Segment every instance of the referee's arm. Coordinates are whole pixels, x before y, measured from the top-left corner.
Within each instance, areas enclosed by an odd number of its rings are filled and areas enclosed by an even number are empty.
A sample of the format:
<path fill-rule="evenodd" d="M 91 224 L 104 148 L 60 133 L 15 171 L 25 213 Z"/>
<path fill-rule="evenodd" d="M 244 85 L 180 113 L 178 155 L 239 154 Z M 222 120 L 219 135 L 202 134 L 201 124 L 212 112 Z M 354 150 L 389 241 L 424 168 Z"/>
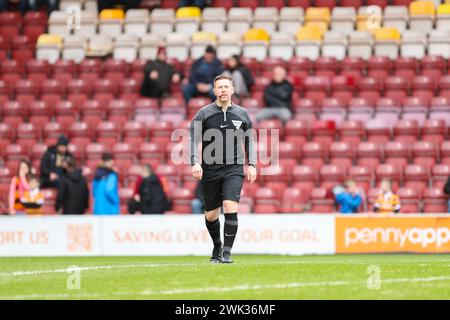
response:
<path fill-rule="evenodd" d="M 255 181 L 256 177 L 256 166 L 257 158 L 255 145 L 253 129 L 252 122 L 247 113 L 246 115 L 247 119 L 246 120 L 246 131 L 244 141 L 244 146 L 248 165 L 253 167 L 255 169 L 253 170 L 249 170 L 249 181 L 253 183 Z"/>
<path fill-rule="evenodd" d="M 192 167 L 192 171 L 194 178 L 201 179 L 202 175 L 202 169 L 200 165 L 200 161 L 198 153 L 198 145 L 202 138 L 202 132 L 203 118 L 202 113 L 203 112 L 199 111 L 191 122 L 190 125 L 190 159 Z"/>

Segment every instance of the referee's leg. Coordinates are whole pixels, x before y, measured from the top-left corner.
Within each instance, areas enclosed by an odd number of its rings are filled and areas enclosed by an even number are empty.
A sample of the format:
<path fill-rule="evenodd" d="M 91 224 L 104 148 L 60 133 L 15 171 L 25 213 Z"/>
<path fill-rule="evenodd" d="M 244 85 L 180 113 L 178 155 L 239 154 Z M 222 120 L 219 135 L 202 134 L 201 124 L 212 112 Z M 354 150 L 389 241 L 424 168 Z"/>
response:
<path fill-rule="evenodd" d="M 238 228 L 238 217 L 237 219 L 238 202 L 230 200 L 224 200 L 223 202 L 224 214 L 225 218 L 224 233 L 224 241 L 222 263 L 230 263 L 234 262 L 230 259 L 231 252 Z"/>

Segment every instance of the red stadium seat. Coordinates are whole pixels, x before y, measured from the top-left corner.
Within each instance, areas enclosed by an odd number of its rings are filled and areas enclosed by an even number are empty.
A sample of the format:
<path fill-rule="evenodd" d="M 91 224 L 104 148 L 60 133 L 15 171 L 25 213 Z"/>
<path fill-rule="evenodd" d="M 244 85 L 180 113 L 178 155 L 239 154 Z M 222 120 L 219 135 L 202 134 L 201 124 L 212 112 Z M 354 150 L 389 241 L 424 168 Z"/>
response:
<path fill-rule="evenodd" d="M 349 168 L 348 173 L 348 177 L 356 182 L 357 185 L 365 190 L 366 194 L 367 193 L 369 188 L 370 188 L 373 178 L 373 172 L 369 167 L 361 166 L 353 166 Z"/>
<path fill-rule="evenodd" d="M 432 186 L 435 187 L 439 188 L 443 188 L 450 175 L 450 165 L 448 164 L 437 164 L 431 168 L 431 176 Z"/>
<path fill-rule="evenodd" d="M 299 213 L 303 212 L 308 201 L 309 195 L 305 193 L 302 189 L 298 188 L 290 187 L 292 188 L 286 188 L 283 192 L 281 204 L 281 208 L 280 209 L 282 213 Z"/>
<path fill-rule="evenodd" d="M 422 194 L 422 192 L 428 185 L 429 179 L 430 177 L 429 170 L 425 167 L 421 165 L 412 164 L 405 167 L 404 172 L 404 185 L 419 191 L 419 194 Z"/>
<path fill-rule="evenodd" d="M 415 164 L 421 164 L 430 169 L 434 166 L 438 158 L 438 149 L 437 145 L 427 141 L 418 141 L 413 144 L 412 149 L 412 154 L 414 159 L 413 162 Z"/>
<path fill-rule="evenodd" d="M 279 212 L 280 204 L 280 197 L 273 189 L 265 187 L 261 187 L 256 190 L 254 198 L 255 202 L 254 209 L 255 213 L 275 213 Z"/>
<path fill-rule="evenodd" d="M 123 127 L 124 141 L 132 145 L 136 148 L 140 145 L 145 141 L 146 133 L 146 132 L 145 128 L 143 124 L 137 121 L 128 121 L 126 122 L 125 122 Z"/>
<path fill-rule="evenodd" d="M 339 166 L 331 164 L 326 164 L 321 167 L 319 173 L 321 183 L 321 187 L 330 190 L 337 185 L 343 183 L 346 175 L 346 172 Z"/>
<path fill-rule="evenodd" d="M 89 160 L 101 160 L 102 156 L 103 153 L 107 152 L 109 148 L 104 145 L 105 144 L 99 143 L 90 143 L 86 145 L 85 150 L 86 159 Z"/>
<path fill-rule="evenodd" d="M 117 142 L 118 142 L 121 136 L 121 129 L 120 124 L 115 123 L 110 121 L 101 121 L 98 125 L 96 129 L 97 133 L 97 141 L 107 146 L 110 148 Z"/>
<path fill-rule="evenodd" d="M 401 178 L 401 171 L 396 167 L 390 164 L 381 164 L 375 169 L 375 174 L 377 182 L 379 182 L 383 179 L 387 179 L 391 180 L 392 184 L 392 188 L 395 190 L 398 186 Z"/>
<path fill-rule="evenodd" d="M 419 213 L 420 211 L 420 199 L 421 197 L 417 190 L 413 188 L 403 187 L 402 188 L 398 188 L 396 192 L 399 197 L 400 197 L 401 205 L 400 213 Z"/>
<path fill-rule="evenodd" d="M 413 143 L 419 139 L 419 128 L 418 124 L 416 120 L 408 120 L 402 119 L 404 120 L 399 120 L 394 127 L 394 136 L 396 141 L 401 141 L 407 143 Z"/>
<path fill-rule="evenodd" d="M 311 5 L 311 1 L 309 0 L 287 0 L 287 6 L 292 7 L 301 7 L 305 9 L 306 9 Z"/>
<path fill-rule="evenodd" d="M 314 188 L 311 192 L 311 202 L 310 200 L 311 205 L 310 212 L 313 213 L 332 213 L 335 211 L 334 202 L 329 191 L 327 189 L 321 188 Z"/>
<path fill-rule="evenodd" d="M 303 159 L 302 164 L 308 165 L 312 166 L 318 170 L 322 165 L 328 158 L 328 150 L 324 148 L 325 147 L 321 144 L 317 142 L 306 142 L 303 146 L 302 152 L 303 156 Z"/>
<path fill-rule="evenodd" d="M 426 120 L 424 125 L 422 128 L 422 140 L 431 142 L 436 144 L 439 145 L 445 140 L 446 136 L 446 128 L 445 121 L 441 119 L 428 119 L 430 120 Z"/>
<path fill-rule="evenodd" d="M 441 213 L 448 212 L 448 196 L 444 193 L 442 188 L 438 188 L 432 187 L 434 188 L 429 188 L 424 191 L 424 197 L 423 195 L 424 200 L 423 213 Z"/>

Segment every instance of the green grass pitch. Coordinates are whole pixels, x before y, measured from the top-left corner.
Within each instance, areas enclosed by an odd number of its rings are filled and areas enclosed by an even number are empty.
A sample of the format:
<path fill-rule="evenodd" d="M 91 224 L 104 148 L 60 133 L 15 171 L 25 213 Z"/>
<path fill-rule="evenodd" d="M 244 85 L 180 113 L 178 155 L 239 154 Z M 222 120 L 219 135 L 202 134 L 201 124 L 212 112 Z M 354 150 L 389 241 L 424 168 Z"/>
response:
<path fill-rule="evenodd" d="M 29 258 L 0 258 L 0 299 L 202 299 L 450 299 L 450 255 L 403 255 L 359 255 L 287 256 L 251 255 L 234 255 L 234 265 L 209 265 L 207 257 L 89 257 Z M 81 271 L 68 273 L 67 268 L 71 266 L 78 266 Z"/>

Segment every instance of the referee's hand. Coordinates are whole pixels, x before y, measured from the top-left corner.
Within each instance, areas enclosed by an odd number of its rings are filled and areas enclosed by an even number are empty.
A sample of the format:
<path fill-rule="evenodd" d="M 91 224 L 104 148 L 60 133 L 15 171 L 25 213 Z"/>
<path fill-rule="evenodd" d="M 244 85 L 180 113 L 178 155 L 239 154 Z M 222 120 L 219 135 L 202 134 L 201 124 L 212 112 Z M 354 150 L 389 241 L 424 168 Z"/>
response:
<path fill-rule="evenodd" d="M 249 166 L 248 169 L 248 182 L 249 180 L 251 184 L 252 183 L 256 180 L 257 172 L 255 167 L 253 166 Z"/>
<path fill-rule="evenodd" d="M 203 179 L 202 178 L 203 172 L 201 165 L 198 163 L 197 163 L 192 166 L 192 173 L 193 177 L 199 180 Z"/>

